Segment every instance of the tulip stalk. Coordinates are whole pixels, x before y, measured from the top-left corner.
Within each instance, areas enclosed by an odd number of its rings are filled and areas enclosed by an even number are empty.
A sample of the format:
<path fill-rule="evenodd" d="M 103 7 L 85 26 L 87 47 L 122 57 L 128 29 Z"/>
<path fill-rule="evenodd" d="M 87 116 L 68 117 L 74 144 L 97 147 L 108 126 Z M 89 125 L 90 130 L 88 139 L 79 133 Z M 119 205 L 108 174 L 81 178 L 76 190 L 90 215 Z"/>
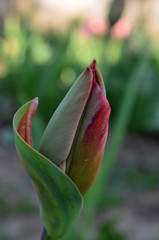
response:
<path fill-rule="evenodd" d="M 61 238 L 68 230 L 79 214 L 83 205 L 83 196 L 89 189 L 95 180 L 100 168 L 103 156 L 108 133 L 108 127 L 110 111 L 109 103 L 106 97 L 106 93 L 103 80 L 95 59 L 93 61 L 79 77 L 74 83 L 51 118 L 45 130 L 40 143 L 39 151 L 34 150 L 31 132 L 32 119 L 36 111 L 38 104 L 38 98 L 35 98 L 21 107 L 16 113 L 13 119 L 13 127 L 17 152 L 24 166 L 32 181 L 40 201 L 40 215 L 45 227 L 40 240 L 52 240 Z"/>
<path fill-rule="evenodd" d="M 42 229 L 42 233 L 40 239 L 41 240 L 46 240 L 47 235 L 46 230 L 45 228 Z"/>

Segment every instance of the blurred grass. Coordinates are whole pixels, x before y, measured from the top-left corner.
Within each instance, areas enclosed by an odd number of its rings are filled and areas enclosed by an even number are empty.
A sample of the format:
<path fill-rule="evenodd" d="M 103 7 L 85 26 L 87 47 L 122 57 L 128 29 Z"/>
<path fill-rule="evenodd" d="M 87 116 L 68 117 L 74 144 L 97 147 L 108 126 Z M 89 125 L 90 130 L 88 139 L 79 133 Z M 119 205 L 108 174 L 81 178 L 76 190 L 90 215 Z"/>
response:
<path fill-rule="evenodd" d="M 122 234 L 116 230 L 115 230 L 114 226 L 114 222 L 110 221 L 107 223 L 106 223 L 100 227 L 97 239 L 100 240 L 107 240 L 105 239 L 112 240 L 125 240 L 125 237 L 122 235 L 124 234 Z"/>
<path fill-rule="evenodd" d="M 7 204 L 5 199 L 1 198 L 0 199 L 0 203 L 3 207 L 4 208 L 0 208 L 0 211 L 1 217 L 3 216 L 7 217 L 9 214 L 9 216 L 19 214 L 31 214 L 38 213 L 38 207 L 34 205 L 31 201 L 26 199 L 22 199 L 13 204 Z"/>
<path fill-rule="evenodd" d="M 44 34 L 23 22 L 17 17 L 10 16 L 5 19 L 4 25 L 0 39 L 0 91 L 2 107 L 0 110 L 0 121 L 10 122 L 11 117 L 3 106 L 8 97 L 13 106 L 11 110 L 14 112 L 16 108 L 36 96 L 40 97 L 40 102 L 38 112 L 39 124 L 42 125 L 47 123 L 56 108 L 70 87 L 77 77 L 94 58 L 96 58 L 104 79 L 107 90 L 107 94 L 112 110 L 111 118 L 114 119 L 119 107 L 122 96 L 127 91 L 126 86 L 132 71 L 139 60 L 147 61 L 147 69 L 144 78 L 144 83 L 140 86 L 133 109 L 133 113 L 129 123 L 130 128 L 137 131 L 155 131 L 159 129 L 159 97 L 158 93 L 159 85 L 159 62 L 158 45 L 141 30 L 134 30 L 128 38 L 121 39 L 110 36 L 100 36 L 90 35 L 82 32 L 79 24 L 72 24 L 66 32 L 50 31 Z"/>

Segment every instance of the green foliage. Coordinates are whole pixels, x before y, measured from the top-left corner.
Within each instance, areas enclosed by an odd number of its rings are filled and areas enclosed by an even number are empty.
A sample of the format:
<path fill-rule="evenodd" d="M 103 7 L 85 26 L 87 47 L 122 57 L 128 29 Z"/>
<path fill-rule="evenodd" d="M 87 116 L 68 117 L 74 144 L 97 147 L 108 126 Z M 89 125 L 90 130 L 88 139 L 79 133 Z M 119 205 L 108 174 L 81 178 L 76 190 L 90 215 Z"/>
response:
<path fill-rule="evenodd" d="M 111 191 L 113 190 L 108 188 L 111 188 L 107 186 L 106 191 L 106 193 L 105 191 L 99 201 L 99 208 L 100 210 L 104 209 L 108 209 L 121 205 L 123 201 L 122 197 L 115 192 Z"/>
<path fill-rule="evenodd" d="M 107 222 L 109 223 L 102 225 L 104 226 L 101 226 L 99 231 L 99 235 L 97 239 L 98 240 L 122 240 L 126 239 L 122 236 L 122 234 L 115 230 L 113 224 L 113 222 Z"/>
<path fill-rule="evenodd" d="M 16 214 L 20 213 L 20 214 L 24 213 L 25 214 L 30 214 L 37 213 L 37 206 L 34 205 L 31 201 L 24 199 L 21 200 L 16 202 L 16 203 L 12 205 L 13 204 L 7 204 L 5 200 L 5 199 L 0 198 L 0 203 L 3 207 L 4 208 L 0 208 L 0 212 L 1 216 L 13 215 Z"/>
<path fill-rule="evenodd" d="M 124 174 L 124 182 L 129 186 L 133 186 L 138 189 L 140 190 L 145 188 L 146 190 L 150 189 L 157 189 L 159 184 L 159 178 L 158 171 L 155 172 L 150 170 L 140 171 L 136 168 L 131 168 L 128 172 Z"/>
<path fill-rule="evenodd" d="M 144 32 L 135 30 L 128 39 L 123 40 L 112 37 L 98 36 L 89 36 L 81 32 L 77 26 L 72 25 L 68 31 L 62 33 L 55 31 L 43 34 L 23 23 L 18 18 L 8 17 L 5 22 L 2 35 L 0 39 L 0 92 L 10 95 L 16 107 L 21 105 L 25 102 L 37 96 L 40 98 L 39 113 L 38 117 L 40 124 L 48 122 L 52 113 L 56 108 L 78 75 L 93 58 L 96 57 L 106 84 L 107 91 L 107 95 L 109 99 L 112 110 L 112 119 L 114 118 L 119 107 L 121 98 L 126 91 L 127 82 L 133 69 L 140 59 L 146 59 L 147 63 L 147 68 L 144 75 L 144 84 L 140 85 L 133 111 L 129 124 L 132 129 L 143 131 L 154 131 L 159 129 L 159 116 L 158 112 L 159 104 L 159 97 L 158 93 L 159 83 L 159 64 L 158 47 L 153 40 L 149 39 Z M 0 111 L 2 111 L 1 117 L 8 116 L 3 108 Z"/>

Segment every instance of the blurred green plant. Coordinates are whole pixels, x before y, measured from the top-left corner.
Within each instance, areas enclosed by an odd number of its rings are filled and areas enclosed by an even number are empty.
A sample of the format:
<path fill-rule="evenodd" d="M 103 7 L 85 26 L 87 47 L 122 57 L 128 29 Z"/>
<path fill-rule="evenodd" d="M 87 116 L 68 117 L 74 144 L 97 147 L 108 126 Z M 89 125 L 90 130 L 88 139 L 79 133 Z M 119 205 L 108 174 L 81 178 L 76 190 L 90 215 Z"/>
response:
<path fill-rule="evenodd" d="M 6 17 L 4 24 L 3 31 L 0 38 L 0 90 L 5 96 L 10 96 L 17 107 L 35 96 L 40 97 L 41 101 L 39 108 L 39 124 L 46 123 L 50 118 L 51 114 L 56 108 L 59 103 L 66 93 L 76 77 L 95 55 L 103 73 L 104 79 L 110 79 L 110 81 L 105 82 L 113 113 L 112 118 L 114 117 L 119 106 L 120 99 L 126 90 L 125 86 L 133 68 L 140 58 L 146 58 L 148 66 L 144 78 L 144 83 L 140 88 L 133 110 L 133 114 L 128 126 L 134 130 L 143 131 L 154 131 L 159 129 L 159 97 L 158 93 L 159 85 L 159 62 L 158 47 L 144 32 L 135 30 L 129 38 L 123 40 L 112 37 L 107 38 L 104 36 L 92 36 L 82 33 L 79 28 L 72 24 L 67 32 L 62 33 L 55 31 L 43 34 L 24 23 L 17 17 Z M 3 113 L 5 114 L 5 109 L 2 109 Z"/>
<path fill-rule="evenodd" d="M 99 236 L 98 234 L 97 240 L 123 240 L 125 239 L 123 235 L 116 230 L 115 231 L 114 224 L 113 222 L 108 222 L 108 223 L 101 226 L 99 230 Z"/>

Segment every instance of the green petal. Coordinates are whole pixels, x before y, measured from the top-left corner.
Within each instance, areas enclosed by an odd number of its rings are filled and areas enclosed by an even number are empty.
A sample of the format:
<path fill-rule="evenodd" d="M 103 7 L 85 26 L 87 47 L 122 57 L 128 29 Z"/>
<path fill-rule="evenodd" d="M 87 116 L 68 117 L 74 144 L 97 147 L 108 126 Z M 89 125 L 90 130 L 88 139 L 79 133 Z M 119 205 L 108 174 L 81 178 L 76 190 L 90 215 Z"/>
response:
<path fill-rule="evenodd" d="M 82 205 L 82 199 L 81 195 L 79 191 L 72 181 L 53 163 L 48 159 L 42 155 L 25 142 L 18 133 L 17 130 L 18 123 L 25 114 L 28 111 L 32 101 L 31 101 L 21 107 L 16 113 L 13 120 L 13 127 L 15 139 L 16 146 L 18 154 L 26 170 L 30 176 L 35 187 L 35 189 L 39 198 L 41 207 L 40 210 L 41 217 L 48 234 L 52 239 L 56 239 L 63 235 L 78 215 L 81 209 Z"/>
<path fill-rule="evenodd" d="M 86 104 L 91 90 L 93 77 L 92 73 L 90 68 L 87 68 L 79 77 L 73 85 L 57 109 L 53 115 L 44 133 L 40 146 L 40 152 L 51 160 L 57 165 L 59 166 L 62 162 L 66 160 L 70 151 L 75 135 L 76 131 L 84 109 Z"/>

